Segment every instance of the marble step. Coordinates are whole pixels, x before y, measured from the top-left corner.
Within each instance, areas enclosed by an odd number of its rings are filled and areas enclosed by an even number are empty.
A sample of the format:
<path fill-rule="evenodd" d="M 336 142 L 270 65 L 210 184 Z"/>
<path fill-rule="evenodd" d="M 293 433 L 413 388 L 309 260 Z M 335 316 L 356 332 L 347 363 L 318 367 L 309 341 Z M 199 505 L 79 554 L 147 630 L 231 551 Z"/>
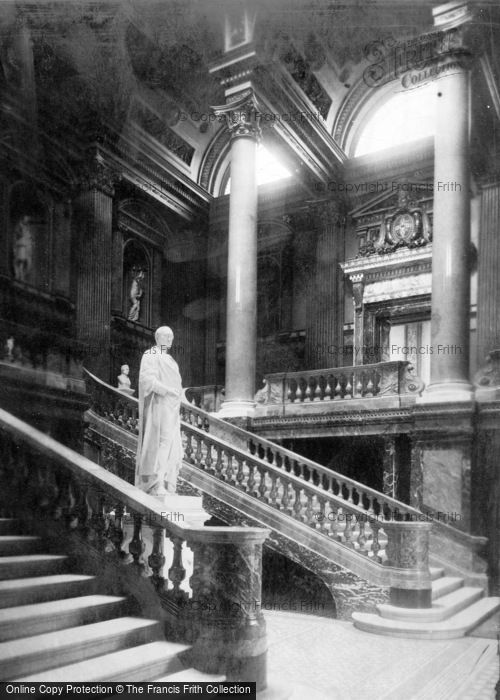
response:
<path fill-rule="evenodd" d="M 90 595 L 29 605 L 25 605 L 0 609 L 0 642 L 32 636 L 104 620 L 120 614 L 125 598 L 100 595 Z"/>
<path fill-rule="evenodd" d="M 0 535 L 10 535 L 18 533 L 20 530 L 21 524 L 20 526 L 20 521 L 14 518 L 0 518 Z"/>
<path fill-rule="evenodd" d="M 175 672 L 154 680 L 156 683 L 161 682 L 183 682 L 187 683 L 206 682 L 222 682 L 226 680 L 226 676 L 205 673 L 193 668 L 188 668 Z"/>
<path fill-rule="evenodd" d="M 17 682 L 37 682 L 41 681 L 60 682 L 66 682 L 69 678 L 73 682 L 95 682 L 99 681 L 122 682 L 144 682 L 155 678 L 167 676 L 170 672 L 174 673 L 185 669 L 177 655 L 189 649 L 187 645 L 161 641 L 155 641 L 93 658 L 47 670 L 29 674 L 16 679 Z"/>
<path fill-rule="evenodd" d="M 461 577 L 444 576 L 432 581 L 432 599 L 433 601 L 454 591 L 463 586 L 464 581 Z"/>
<path fill-rule="evenodd" d="M 55 575 L 5 580 L 0 582 L 0 608 L 11 607 L 26 604 L 31 604 L 73 597 L 87 594 L 95 579 L 91 576 L 70 574 L 60 574 Z"/>
<path fill-rule="evenodd" d="M 448 618 L 472 604 L 481 599 L 483 595 L 483 589 L 476 587 L 461 587 L 456 590 L 448 594 L 441 596 L 434 601 L 431 608 L 404 608 L 386 604 L 382 604 L 376 605 L 381 617 L 394 620 L 428 622 L 435 622 L 444 620 Z"/>
<path fill-rule="evenodd" d="M 105 621 L 66 629 L 0 643 L 0 680 L 12 680 L 22 675 L 65 665 L 87 658 L 87 659 L 156 640 L 161 632 L 160 623 L 155 620 L 127 617 L 121 617 Z"/>
<path fill-rule="evenodd" d="M 431 577 L 431 580 L 434 581 L 444 576 L 445 572 L 444 568 L 440 567 L 434 567 L 430 566 L 429 569 Z"/>
<path fill-rule="evenodd" d="M 0 557 L 0 580 L 26 577 L 31 576 L 46 576 L 52 574 L 62 573 L 66 569 L 67 561 L 67 557 L 63 555 L 30 554 L 32 555 L 22 555 L 6 556 Z"/>
<path fill-rule="evenodd" d="M 40 551 L 42 543 L 41 538 L 34 536 L 8 535 L 0 535 L 0 556 L 7 556 L 17 554 L 26 554 Z"/>
<path fill-rule="evenodd" d="M 352 613 L 353 625 L 358 629 L 376 634 L 394 637 L 422 639 L 450 639 L 462 637 L 475 628 L 500 608 L 500 597 L 489 597 L 481 599 L 443 621 L 433 622 L 408 621 L 387 619 L 375 614 L 361 613 Z"/>

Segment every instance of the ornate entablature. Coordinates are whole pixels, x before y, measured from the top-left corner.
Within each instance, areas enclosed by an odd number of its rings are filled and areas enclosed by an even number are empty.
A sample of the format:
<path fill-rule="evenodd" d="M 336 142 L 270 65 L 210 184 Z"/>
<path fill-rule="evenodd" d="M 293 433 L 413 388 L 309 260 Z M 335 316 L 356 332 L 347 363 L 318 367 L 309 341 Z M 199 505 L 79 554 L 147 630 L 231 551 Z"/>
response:
<path fill-rule="evenodd" d="M 399 188 L 392 193 L 379 195 L 350 214 L 355 219 L 358 242 L 358 254 L 341 265 L 353 285 L 354 298 L 360 308 L 365 304 L 393 301 L 426 295 L 430 296 L 431 288 L 432 234 L 432 196 L 424 183 L 420 186 L 425 195 L 419 200 L 411 191 L 415 192 L 416 185 L 392 183 Z"/>
<path fill-rule="evenodd" d="M 154 112 L 145 104 L 141 101 L 136 100 L 131 111 L 131 119 L 142 129 L 152 136 L 171 153 L 177 157 L 187 165 L 191 164 L 195 149 L 180 136 L 176 133 Z"/>
<path fill-rule="evenodd" d="M 402 248 L 416 248 L 424 246 L 432 241 L 432 198 L 428 197 L 419 201 L 410 191 L 413 185 L 409 183 L 399 185 L 392 183 L 400 188 L 392 199 L 397 198 L 397 204 L 392 201 L 381 208 L 380 203 L 376 210 L 364 210 L 353 215 L 356 221 L 356 232 L 358 239 L 358 256 L 366 256 L 390 253 Z"/>

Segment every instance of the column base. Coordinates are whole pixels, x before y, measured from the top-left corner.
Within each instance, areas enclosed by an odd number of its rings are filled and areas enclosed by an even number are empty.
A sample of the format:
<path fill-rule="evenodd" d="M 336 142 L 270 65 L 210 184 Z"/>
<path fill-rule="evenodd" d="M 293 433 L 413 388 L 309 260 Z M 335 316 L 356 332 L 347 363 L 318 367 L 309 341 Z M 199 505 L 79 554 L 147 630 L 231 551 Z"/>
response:
<path fill-rule="evenodd" d="M 223 402 L 219 411 L 216 415 L 220 418 L 249 417 L 253 417 L 255 410 L 255 401 L 233 400 L 226 401 Z"/>
<path fill-rule="evenodd" d="M 420 404 L 437 403 L 447 403 L 472 402 L 474 399 L 474 393 L 472 385 L 466 381 L 452 381 L 450 382 L 443 382 L 430 384 L 424 391 L 422 395 L 416 398 L 416 403 Z"/>

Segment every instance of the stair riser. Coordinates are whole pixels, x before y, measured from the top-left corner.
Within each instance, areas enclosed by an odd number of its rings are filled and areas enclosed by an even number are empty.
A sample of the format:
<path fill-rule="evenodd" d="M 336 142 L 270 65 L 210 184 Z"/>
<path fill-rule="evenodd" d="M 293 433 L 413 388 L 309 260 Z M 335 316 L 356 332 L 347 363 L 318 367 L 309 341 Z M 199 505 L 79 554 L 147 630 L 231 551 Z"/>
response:
<path fill-rule="evenodd" d="M 40 650 L 36 653 L 4 661 L 0 659 L 0 680 L 13 680 L 17 677 L 64 665 L 146 643 L 156 640 L 160 635 L 159 624 L 143 628 L 130 630 L 103 638 L 95 639 L 90 642 L 79 643 L 77 639 L 69 646 L 64 648 Z"/>
<path fill-rule="evenodd" d="M 464 585 L 464 581 L 462 580 L 459 582 L 450 582 L 449 584 L 442 586 L 438 591 L 433 588 L 432 593 L 432 600 L 435 601 L 444 596 L 457 590 Z"/>
<path fill-rule="evenodd" d="M 28 561 L 14 564 L 4 564 L 0 558 L 0 580 L 8 580 L 20 578 L 40 576 L 55 575 L 67 572 L 67 563 L 63 560 L 59 560 L 32 562 Z"/>
<path fill-rule="evenodd" d="M 11 556 L 16 555 L 40 553 L 42 545 L 38 540 L 24 540 L 0 541 L 0 556 Z"/>
<path fill-rule="evenodd" d="M 12 607 L 20 605 L 40 603 L 60 599 L 92 594 L 94 586 L 93 582 L 87 581 L 81 582 L 66 582 L 63 584 L 55 584 L 51 586 L 30 587 L 6 592 L 2 592 L 0 600 L 0 608 Z"/>
<path fill-rule="evenodd" d="M 144 679 L 153 679 L 173 673 L 177 672 L 182 665 L 179 660 L 178 656 L 175 654 L 169 658 L 167 657 L 161 661 L 153 662 L 144 661 L 144 664 L 136 668 L 128 668 L 114 675 L 106 675 L 104 668 L 102 678 L 97 679 L 98 680 L 113 682 L 144 682 Z M 140 654 L 140 649 L 138 649 L 138 657 Z"/>
<path fill-rule="evenodd" d="M 12 519 L 0 519 L 0 536 L 7 535 L 11 535 L 20 534 L 21 528 L 19 521 Z"/>
<path fill-rule="evenodd" d="M 0 642 L 51 632 L 81 625 L 90 624 L 107 620 L 120 615 L 123 611 L 123 603 L 117 602 L 107 604 L 99 605 L 79 610 L 75 610 L 49 617 L 39 618 L 23 619 L 21 630 L 18 623 L 0 624 Z"/>

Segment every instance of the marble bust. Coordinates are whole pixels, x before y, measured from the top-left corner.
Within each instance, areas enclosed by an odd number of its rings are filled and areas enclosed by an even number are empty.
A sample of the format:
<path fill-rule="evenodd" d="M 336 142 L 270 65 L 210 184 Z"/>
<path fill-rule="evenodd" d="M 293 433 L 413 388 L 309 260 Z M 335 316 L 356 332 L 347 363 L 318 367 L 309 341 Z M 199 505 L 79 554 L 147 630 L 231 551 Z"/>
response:
<path fill-rule="evenodd" d="M 121 373 L 118 377 L 118 390 L 124 393 L 131 395 L 133 394 L 135 390 L 131 388 L 131 383 L 129 377 L 129 366 L 125 364 L 121 366 Z"/>

